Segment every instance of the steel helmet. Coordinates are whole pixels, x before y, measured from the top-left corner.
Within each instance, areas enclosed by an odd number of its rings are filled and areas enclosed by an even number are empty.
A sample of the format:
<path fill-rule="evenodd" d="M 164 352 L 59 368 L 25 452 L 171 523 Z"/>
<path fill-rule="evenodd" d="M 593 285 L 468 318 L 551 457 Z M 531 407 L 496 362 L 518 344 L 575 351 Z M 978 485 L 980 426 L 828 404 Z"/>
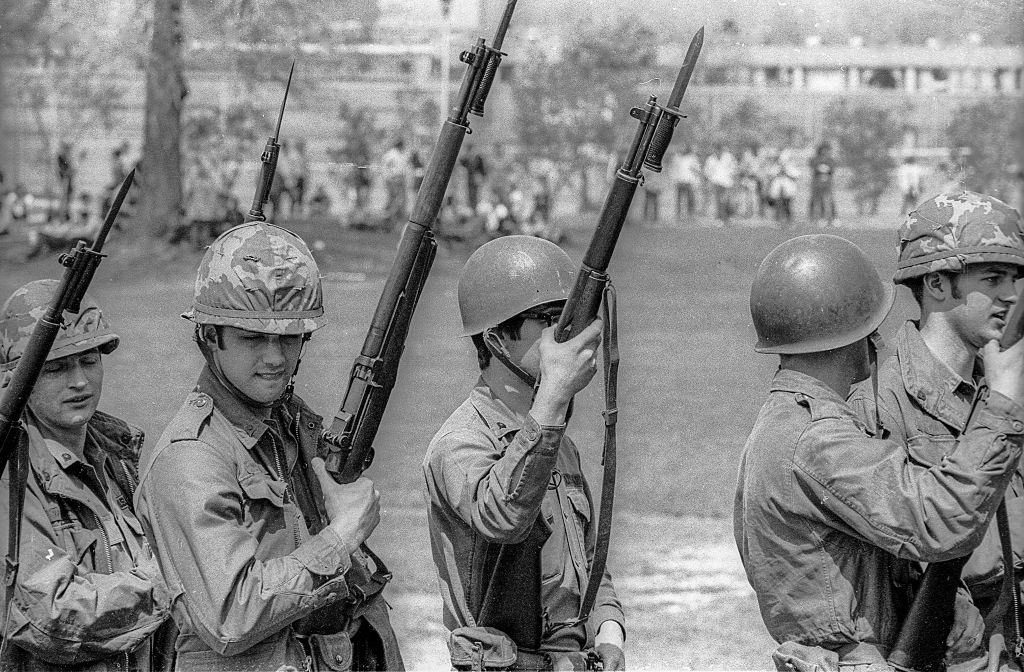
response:
<path fill-rule="evenodd" d="M 796 237 L 781 244 L 766 256 L 755 273 L 750 300 L 750 309 L 758 340 L 754 350 L 763 353 L 794 354 L 827 351 L 848 345 L 868 336 L 880 326 L 893 305 L 895 294 L 894 286 L 883 282 L 865 253 L 852 242 L 834 235 L 815 234 Z"/>
<path fill-rule="evenodd" d="M 894 281 L 898 283 L 933 272 L 942 271 L 961 272 L 968 263 L 999 262 L 1024 266 L 1024 235 L 1022 235 L 1020 214 L 1002 201 L 987 195 L 961 190 L 942 193 L 922 201 L 907 217 L 900 230 L 899 259 Z"/>
<path fill-rule="evenodd" d="M 17 290 L 6 301 L 0 313 L 0 372 L 12 371 L 23 354 L 38 321 L 45 315 L 59 287 L 59 281 L 51 279 L 31 281 Z M 103 355 L 111 352 L 119 345 L 119 336 L 111 330 L 98 304 L 87 294 L 83 299 L 78 314 L 65 311 L 60 329 L 47 357 L 48 361 L 98 348 Z"/>
<path fill-rule="evenodd" d="M 324 325 L 321 282 L 318 267 L 306 244 L 295 234 L 279 226 L 262 222 L 251 222 L 231 228 L 215 240 L 202 259 L 197 274 L 192 308 L 181 316 L 201 325 L 224 325 L 262 333 L 291 335 L 311 333 Z"/>
<path fill-rule="evenodd" d="M 566 253 L 555 243 L 534 236 L 513 235 L 495 239 L 481 246 L 467 260 L 458 281 L 458 297 L 464 336 L 472 336 L 497 325 L 522 312 L 549 302 L 566 300 L 579 270 Z"/>

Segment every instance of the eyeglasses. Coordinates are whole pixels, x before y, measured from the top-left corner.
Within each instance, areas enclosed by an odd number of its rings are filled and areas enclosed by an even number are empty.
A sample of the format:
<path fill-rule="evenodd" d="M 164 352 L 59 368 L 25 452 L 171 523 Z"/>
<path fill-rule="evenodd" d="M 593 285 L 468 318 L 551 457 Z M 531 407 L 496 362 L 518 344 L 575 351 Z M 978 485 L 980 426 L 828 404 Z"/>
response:
<path fill-rule="evenodd" d="M 537 310 L 537 309 L 525 311 L 522 314 L 524 318 L 533 319 L 543 322 L 549 327 L 557 323 L 562 313 L 562 307 L 560 307 L 549 308 L 545 310 Z"/>

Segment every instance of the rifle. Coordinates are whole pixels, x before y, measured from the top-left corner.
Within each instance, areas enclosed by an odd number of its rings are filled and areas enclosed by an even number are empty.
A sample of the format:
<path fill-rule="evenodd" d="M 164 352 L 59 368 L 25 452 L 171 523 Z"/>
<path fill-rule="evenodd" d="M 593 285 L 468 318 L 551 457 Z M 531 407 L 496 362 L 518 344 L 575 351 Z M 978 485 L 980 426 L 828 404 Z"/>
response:
<path fill-rule="evenodd" d="M 85 241 L 79 241 L 71 251 L 58 257 L 65 270 L 57 290 L 45 314 L 37 323 L 9 383 L 0 396 L 0 476 L 10 461 L 12 468 L 10 487 L 12 504 L 11 510 L 10 542 L 6 562 L 7 601 L 11 599 L 13 586 L 17 575 L 21 518 L 20 513 L 22 506 L 28 467 L 24 441 L 24 427 L 21 420 L 33 388 L 40 374 L 63 322 L 64 312 L 77 313 L 80 309 L 82 300 L 100 262 L 104 256 L 102 249 L 123 202 L 134 180 L 134 168 L 123 180 L 93 244 L 87 248 Z"/>
<path fill-rule="evenodd" d="M 287 80 L 286 87 L 274 133 L 267 141 L 264 151 L 260 157 L 261 168 L 256 191 L 250 210 L 244 219 L 245 223 L 256 221 L 262 222 L 266 220 L 263 210 L 263 205 L 268 201 L 274 178 L 280 150 L 278 140 L 295 64 L 293 60 Z M 275 203 L 275 218 L 277 205 Z"/>
<path fill-rule="evenodd" d="M 432 229 L 439 211 L 465 135 L 470 132 L 468 114 L 482 116 L 485 102 L 503 55 L 501 49 L 517 0 L 508 0 L 491 47 L 481 38 L 459 57 L 467 66 L 456 102 L 442 127 L 434 148 L 410 218 L 403 231 L 396 256 L 359 355 L 353 365 L 344 399 L 324 437 L 328 450 L 325 460 L 326 469 L 338 483 L 352 483 L 371 464 L 374 454 L 372 446 L 397 377 L 398 367 L 413 314 L 429 272 L 437 247 Z"/>
<path fill-rule="evenodd" d="M 534 523 L 525 540 L 517 544 L 502 545 L 485 559 L 485 576 L 489 577 L 477 620 L 480 624 L 501 629 L 522 648 L 537 650 L 545 638 L 563 628 L 575 626 L 588 618 L 604 575 L 611 530 L 616 464 L 616 395 L 618 356 L 615 326 L 614 293 L 607 270 L 637 187 L 643 180 L 642 167 L 658 171 L 681 115 L 679 108 L 703 45 L 704 31 L 702 26 L 692 38 L 667 104 L 662 107 L 652 95 L 643 107 L 631 109 L 630 116 L 640 122 L 603 205 L 596 228 L 574 284 L 555 328 L 554 337 L 557 342 L 567 341 L 594 322 L 603 303 L 606 313 L 604 347 L 606 401 L 603 458 L 604 472 L 595 556 L 578 616 L 574 621 L 552 624 L 543 623 L 540 592 L 541 574 L 540 552 L 550 532 L 542 516 Z"/>
<path fill-rule="evenodd" d="M 970 554 L 963 557 L 929 564 L 922 579 L 888 660 L 897 669 L 906 672 L 943 672 L 945 668 L 946 641 L 953 626 L 956 595 L 960 582 L 962 569 L 970 558 Z M 1024 664 L 1024 642 L 1021 638 L 1019 593 L 1014 574 L 1013 554 L 1009 544 L 1009 528 L 1005 499 L 999 505 L 996 516 L 1004 556 L 1003 600 L 1007 602 L 1008 611 L 1004 623 L 1006 651 L 1018 661 L 1018 665 Z M 1024 309 L 1021 305 L 1024 295 L 1022 291 L 1000 339 L 1000 347 L 1005 350 L 1024 338 Z M 976 411 L 988 389 L 981 386 L 976 394 L 964 426 L 965 430 L 969 427 Z"/>

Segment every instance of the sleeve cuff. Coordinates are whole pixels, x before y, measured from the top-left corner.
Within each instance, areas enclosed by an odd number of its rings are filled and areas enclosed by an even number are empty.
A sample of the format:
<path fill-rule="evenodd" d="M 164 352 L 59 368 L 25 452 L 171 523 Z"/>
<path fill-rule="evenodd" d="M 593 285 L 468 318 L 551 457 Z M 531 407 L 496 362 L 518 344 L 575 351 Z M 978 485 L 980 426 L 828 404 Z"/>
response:
<path fill-rule="evenodd" d="M 566 428 L 566 424 L 550 425 L 540 425 L 533 416 L 528 414 L 525 420 L 523 428 L 518 432 L 517 437 L 522 436 L 527 443 L 528 451 L 538 447 L 541 454 L 547 456 L 553 455 L 557 452 Z"/>
<path fill-rule="evenodd" d="M 351 564 L 345 545 L 340 537 L 332 528 L 328 526 L 297 548 L 293 555 L 295 559 L 312 573 L 321 576 L 331 576 L 347 572 Z"/>
<path fill-rule="evenodd" d="M 616 606 L 604 604 L 605 605 L 598 604 L 593 610 L 590 616 L 590 621 L 593 625 L 593 632 L 597 632 L 601 625 L 606 621 L 612 621 L 618 623 L 622 630 L 625 637 L 626 633 L 625 620 L 622 610 Z"/>
<path fill-rule="evenodd" d="M 994 415 L 1001 421 L 1005 421 L 1009 426 L 1005 433 L 1018 434 L 1024 434 L 1024 407 L 998 392 L 990 390 L 985 403 L 985 410 Z"/>

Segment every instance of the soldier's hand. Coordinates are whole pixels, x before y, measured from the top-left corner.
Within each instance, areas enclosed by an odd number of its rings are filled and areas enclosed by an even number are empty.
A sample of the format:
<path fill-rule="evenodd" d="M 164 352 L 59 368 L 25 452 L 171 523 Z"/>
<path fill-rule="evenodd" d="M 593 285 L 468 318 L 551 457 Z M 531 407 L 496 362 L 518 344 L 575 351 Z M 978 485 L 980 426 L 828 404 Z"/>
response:
<path fill-rule="evenodd" d="M 323 459 L 315 457 L 312 461 L 312 467 L 319 481 L 324 495 L 325 507 L 331 526 L 345 544 L 350 556 L 370 536 L 380 520 L 379 494 L 371 480 L 363 476 L 348 484 L 338 484 L 326 471 Z"/>
<path fill-rule="evenodd" d="M 957 590 L 954 606 L 954 621 L 946 642 L 948 654 L 969 653 L 978 651 L 983 641 L 985 626 L 984 621 L 978 609 L 974 604 L 968 591 L 962 587 Z"/>
<path fill-rule="evenodd" d="M 605 671 L 620 671 L 625 670 L 625 658 L 623 650 L 618 646 L 609 643 L 597 644 L 596 651 L 602 662 L 602 669 Z"/>
<path fill-rule="evenodd" d="M 554 339 L 554 327 L 549 327 L 542 332 L 539 348 L 541 377 L 539 387 L 531 411 L 534 418 L 540 425 L 555 425 L 564 423 L 564 418 L 568 405 L 574 396 L 588 385 L 597 370 L 597 355 L 601 342 L 602 321 L 598 319 L 573 338 L 563 343 L 557 343 Z"/>
<path fill-rule="evenodd" d="M 994 340 L 989 342 L 982 350 L 986 376 L 990 389 L 998 392 L 1020 404 L 1024 404 L 1024 338 L 1013 346 L 1001 352 L 998 342 Z"/>

